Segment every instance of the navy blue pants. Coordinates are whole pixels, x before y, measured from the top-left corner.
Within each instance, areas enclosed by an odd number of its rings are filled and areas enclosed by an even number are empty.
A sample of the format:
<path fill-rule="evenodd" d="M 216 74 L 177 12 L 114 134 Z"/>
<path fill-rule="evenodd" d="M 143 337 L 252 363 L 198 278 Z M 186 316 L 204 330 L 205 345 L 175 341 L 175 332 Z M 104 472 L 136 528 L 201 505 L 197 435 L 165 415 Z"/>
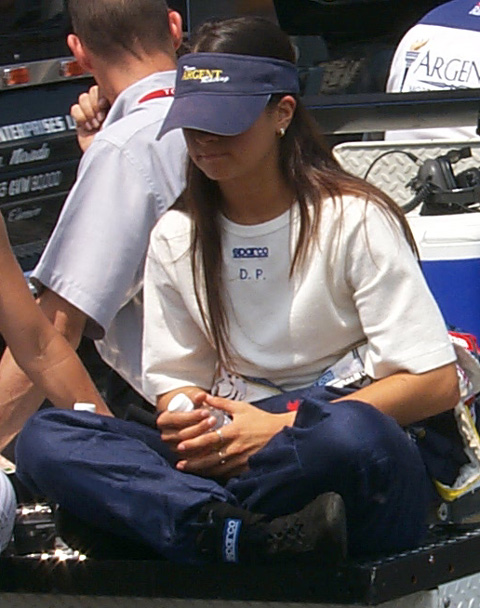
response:
<path fill-rule="evenodd" d="M 87 413 L 52 409 L 39 412 L 29 420 L 17 441 L 17 476 L 33 492 L 45 495 L 79 518 L 115 534 L 145 543 L 167 559 L 187 563 L 196 563 L 195 538 L 198 532 L 197 517 L 203 505 L 211 501 L 225 501 L 252 511 L 276 516 L 297 511 L 324 491 L 336 491 L 343 497 L 346 507 L 350 555 L 376 554 L 407 549 L 419 544 L 425 531 L 430 482 L 417 447 L 394 420 L 369 405 L 352 400 L 339 403 L 307 398 L 299 407 L 293 427 L 286 427 L 249 461 L 249 471 L 223 484 L 215 480 L 177 471 L 174 467 L 176 457 L 161 440 L 159 432 L 136 423 Z"/>

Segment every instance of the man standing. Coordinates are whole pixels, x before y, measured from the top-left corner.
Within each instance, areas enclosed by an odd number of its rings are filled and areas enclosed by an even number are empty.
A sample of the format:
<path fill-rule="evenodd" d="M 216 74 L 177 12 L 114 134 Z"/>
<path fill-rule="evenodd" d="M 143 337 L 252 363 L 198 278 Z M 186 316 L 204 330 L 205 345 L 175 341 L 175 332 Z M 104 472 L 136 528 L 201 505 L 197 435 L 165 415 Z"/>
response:
<path fill-rule="evenodd" d="M 183 165 L 186 153 L 182 134 L 178 131 L 158 142 L 155 137 L 171 103 L 175 78 L 176 51 L 182 40 L 182 22 L 179 13 L 169 10 L 164 0 L 69 0 L 68 7 L 74 32 L 67 37 L 68 45 L 80 64 L 92 74 L 111 107 L 103 127 L 94 138 L 81 160 L 76 181 L 65 204 L 53 234 L 32 277 L 40 288 L 40 306 L 56 327 L 76 349 L 83 334 L 94 338 L 102 358 L 141 395 L 141 352 L 143 312 L 142 289 L 144 263 L 150 232 L 159 217 L 175 200 L 183 189 Z M 7 351 L 0 364 L 0 449 L 15 436 L 29 416 L 38 408 L 44 397 L 30 382 Z M 149 401 L 154 402 L 152 396 L 142 395 Z"/>

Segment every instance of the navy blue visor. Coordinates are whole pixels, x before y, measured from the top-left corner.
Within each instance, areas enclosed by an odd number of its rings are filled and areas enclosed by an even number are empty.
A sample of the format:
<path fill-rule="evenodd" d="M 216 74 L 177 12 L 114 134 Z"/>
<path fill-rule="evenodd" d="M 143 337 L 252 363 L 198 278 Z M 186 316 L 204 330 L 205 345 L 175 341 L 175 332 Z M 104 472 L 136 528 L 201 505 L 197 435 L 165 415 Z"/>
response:
<path fill-rule="evenodd" d="M 179 128 L 199 130 L 220 135 L 233 136 L 247 131 L 259 117 L 267 105 L 272 95 L 280 93 L 297 95 L 299 91 L 299 81 L 296 66 L 290 62 L 268 58 L 220 53 L 201 53 L 185 54 L 179 61 L 178 65 L 174 100 L 161 129 L 158 138 L 169 131 Z"/>

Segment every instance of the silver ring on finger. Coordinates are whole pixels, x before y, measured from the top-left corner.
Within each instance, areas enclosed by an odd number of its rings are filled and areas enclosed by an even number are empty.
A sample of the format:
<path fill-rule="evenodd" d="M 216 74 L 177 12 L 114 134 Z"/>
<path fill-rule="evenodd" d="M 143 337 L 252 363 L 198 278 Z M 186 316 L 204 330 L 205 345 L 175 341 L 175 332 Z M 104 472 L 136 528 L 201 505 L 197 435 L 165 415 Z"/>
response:
<path fill-rule="evenodd" d="M 225 453 L 220 450 L 218 451 L 218 455 L 220 459 L 220 465 L 224 465 L 226 462 Z"/>

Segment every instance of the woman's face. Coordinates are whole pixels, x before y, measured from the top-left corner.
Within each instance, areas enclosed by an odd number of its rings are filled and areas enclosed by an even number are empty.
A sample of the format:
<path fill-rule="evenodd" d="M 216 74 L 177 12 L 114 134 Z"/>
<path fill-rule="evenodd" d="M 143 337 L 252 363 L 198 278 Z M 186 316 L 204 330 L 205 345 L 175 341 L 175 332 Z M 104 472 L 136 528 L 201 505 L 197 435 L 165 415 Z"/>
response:
<path fill-rule="evenodd" d="M 268 167 L 278 167 L 279 133 L 281 126 L 288 127 L 289 119 L 285 118 L 277 105 L 274 109 L 267 108 L 247 131 L 239 135 L 233 136 L 221 136 L 185 128 L 184 132 L 190 156 L 197 167 L 209 178 L 220 183 L 240 179 L 254 179 L 257 174 L 262 175 Z"/>

